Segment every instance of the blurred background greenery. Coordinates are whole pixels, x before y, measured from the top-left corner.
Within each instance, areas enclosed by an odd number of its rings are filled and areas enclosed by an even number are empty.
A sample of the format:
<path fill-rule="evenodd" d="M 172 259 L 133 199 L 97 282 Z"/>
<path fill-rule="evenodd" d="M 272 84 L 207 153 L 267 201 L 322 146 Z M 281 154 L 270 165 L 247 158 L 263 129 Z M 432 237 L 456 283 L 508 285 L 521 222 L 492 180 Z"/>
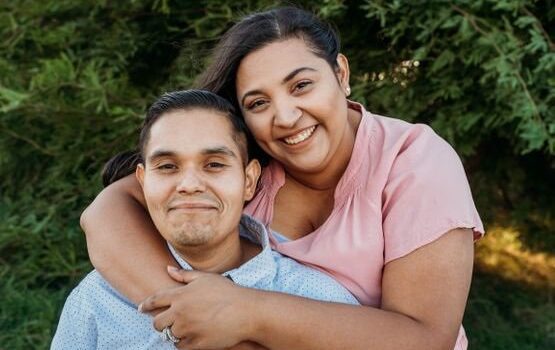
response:
<path fill-rule="evenodd" d="M 352 71 L 353 99 L 365 104 L 371 111 L 412 121 L 428 123 L 457 149 L 463 157 L 475 198 L 489 234 L 477 243 L 475 275 L 464 323 L 473 349 L 555 349 L 555 216 L 555 45 L 553 41 L 555 10 L 551 0 L 355 1 L 326 0 L 296 2 L 336 24 L 342 36 L 343 52 L 349 57 Z M 133 147 L 146 106 L 164 91 L 187 88 L 203 67 L 212 46 L 238 16 L 276 4 L 272 1 L 82 0 L 13 0 L 0 3 L 0 349 L 48 348 L 65 296 L 91 267 L 78 221 L 80 213 L 101 188 L 99 172 L 104 162 L 114 153 Z"/>

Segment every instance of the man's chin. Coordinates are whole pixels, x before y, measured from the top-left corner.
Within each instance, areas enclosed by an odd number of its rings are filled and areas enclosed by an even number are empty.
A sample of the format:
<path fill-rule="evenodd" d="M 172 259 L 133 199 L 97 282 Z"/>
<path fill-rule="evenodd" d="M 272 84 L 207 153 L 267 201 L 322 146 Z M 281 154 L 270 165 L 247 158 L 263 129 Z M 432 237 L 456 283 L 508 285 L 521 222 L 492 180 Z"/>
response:
<path fill-rule="evenodd" d="M 176 230 L 171 233 L 172 241 L 181 246 L 198 246 L 203 245 L 208 243 L 214 234 L 214 230 L 212 225 L 204 224 L 200 224 L 194 225 L 188 224 Z"/>
<path fill-rule="evenodd" d="M 181 240 L 175 240 L 169 243 L 175 248 L 181 249 L 194 248 L 198 248 L 206 245 L 207 244 L 206 240 L 185 240 L 179 239 Z"/>

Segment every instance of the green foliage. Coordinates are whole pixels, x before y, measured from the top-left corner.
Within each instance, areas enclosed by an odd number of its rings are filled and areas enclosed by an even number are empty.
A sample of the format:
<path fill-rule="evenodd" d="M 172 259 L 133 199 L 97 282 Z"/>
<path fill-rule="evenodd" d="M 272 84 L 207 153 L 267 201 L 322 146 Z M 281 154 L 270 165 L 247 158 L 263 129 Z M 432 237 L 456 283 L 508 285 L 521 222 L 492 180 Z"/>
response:
<path fill-rule="evenodd" d="M 547 2 L 496 0 L 468 1 L 437 1 L 412 1 L 409 7 L 404 1 L 367 1 L 362 6 L 369 21 L 380 21 L 377 39 L 382 41 L 383 47 L 365 52 L 369 62 L 355 77 L 357 95 L 376 109 L 411 120 L 429 122 L 464 154 L 472 154 L 478 145 L 492 137 L 500 137 L 511 141 L 511 148 L 517 153 L 526 153 L 538 150 L 555 155 L 555 46 L 548 30 L 555 14 L 554 8 Z M 368 71 L 371 66 L 380 68 Z"/>
<path fill-rule="evenodd" d="M 277 4 L 270 0 L 225 1 L 221 0 L 186 1 L 158 0 L 109 1 L 75 0 L 20 0 L 0 2 L 0 189 L 0 349 L 47 348 L 66 294 L 91 268 L 86 255 L 85 241 L 77 223 L 81 211 L 100 189 L 99 170 L 112 154 L 133 147 L 145 108 L 163 91 L 187 88 L 202 69 L 210 48 L 238 16 Z M 299 2 L 337 24 L 342 34 L 344 51 L 350 59 L 354 99 L 366 104 L 373 111 L 409 120 L 430 123 L 466 157 L 471 169 L 488 169 L 475 174 L 485 179 L 474 187 L 480 198 L 500 190 L 512 204 L 521 202 L 518 197 L 532 192 L 537 198 L 523 202 L 552 210 L 553 187 L 535 185 L 552 174 L 555 149 L 555 56 L 553 38 L 555 10 L 550 1 L 517 0 L 433 1 L 305 1 Z M 494 349 L 494 337 L 482 333 L 475 305 L 497 308 L 500 301 L 481 297 L 470 303 L 469 332 L 481 347 Z M 532 160 L 529 168 L 541 175 L 530 176 L 525 170 L 511 171 L 521 157 Z M 542 330 L 524 338 L 510 338 L 522 344 L 535 341 L 549 332 Z M 480 183 L 494 183 L 502 177 L 502 186 L 480 187 Z M 518 319 L 503 322 L 503 331 L 511 329 Z M 552 212 L 539 211 L 542 218 L 551 218 Z M 490 208 L 484 204 L 482 212 L 488 218 Z"/>

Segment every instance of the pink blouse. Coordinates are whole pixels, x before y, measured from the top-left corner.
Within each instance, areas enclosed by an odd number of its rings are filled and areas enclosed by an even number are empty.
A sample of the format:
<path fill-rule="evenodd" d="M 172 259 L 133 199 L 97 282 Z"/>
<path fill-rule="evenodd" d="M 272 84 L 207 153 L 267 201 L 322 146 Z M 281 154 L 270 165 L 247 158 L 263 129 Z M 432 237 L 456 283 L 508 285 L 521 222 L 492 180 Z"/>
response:
<path fill-rule="evenodd" d="M 381 303 L 381 279 L 384 265 L 393 260 L 402 257 L 435 240 L 445 233 L 456 228 L 472 228 L 476 239 L 485 232 L 474 204 L 464 169 L 458 156 L 451 146 L 426 125 L 410 123 L 369 113 L 360 104 L 350 103 L 350 108 L 360 111 L 362 115 L 350 161 L 335 190 L 333 210 L 325 222 L 318 229 L 299 239 L 281 243 L 274 237 L 270 237 L 271 243 L 276 250 L 301 262 L 329 273 L 353 293 L 362 304 L 379 308 Z M 277 162 L 273 161 L 264 169 L 256 196 L 245 208 L 245 212 L 255 217 L 269 227 L 272 221 L 274 200 L 278 191 L 285 183 L 284 168 Z M 455 350 L 466 349 L 468 344 L 462 326 Z"/>

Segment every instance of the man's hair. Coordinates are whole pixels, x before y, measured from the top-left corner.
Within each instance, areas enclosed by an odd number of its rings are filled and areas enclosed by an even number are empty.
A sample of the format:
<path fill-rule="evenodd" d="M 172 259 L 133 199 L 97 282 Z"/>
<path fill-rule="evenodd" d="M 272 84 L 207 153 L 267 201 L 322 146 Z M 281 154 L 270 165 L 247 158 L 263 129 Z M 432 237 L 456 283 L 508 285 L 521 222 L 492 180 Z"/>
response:
<path fill-rule="evenodd" d="M 150 137 L 150 131 L 152 127 L 157 121 L 170 112 L 177 111 L 190 111 L 194 109 L 201 109 L 210 110 L 220 114 L 229 121 L 232 128 L 233 138 L 239 147 L 244 164 L 246 165 L 251 158 L 252 152 L 250 147 L 253 143 L 252 138 L 242 118 L 237 116 L 234 106 L 224 98 L 205 90 L 193 89 L 165 93 L 154 102 L 149 108 L 140 133 L 138 147 L 138 151 L 126 151 L 118 154 L 109 160 L 104 167 L 102 173 L 103 184 L 106 186 L 124 177 L 133 173 L 139 163 L 144 163 L 145 149 Z"/>

